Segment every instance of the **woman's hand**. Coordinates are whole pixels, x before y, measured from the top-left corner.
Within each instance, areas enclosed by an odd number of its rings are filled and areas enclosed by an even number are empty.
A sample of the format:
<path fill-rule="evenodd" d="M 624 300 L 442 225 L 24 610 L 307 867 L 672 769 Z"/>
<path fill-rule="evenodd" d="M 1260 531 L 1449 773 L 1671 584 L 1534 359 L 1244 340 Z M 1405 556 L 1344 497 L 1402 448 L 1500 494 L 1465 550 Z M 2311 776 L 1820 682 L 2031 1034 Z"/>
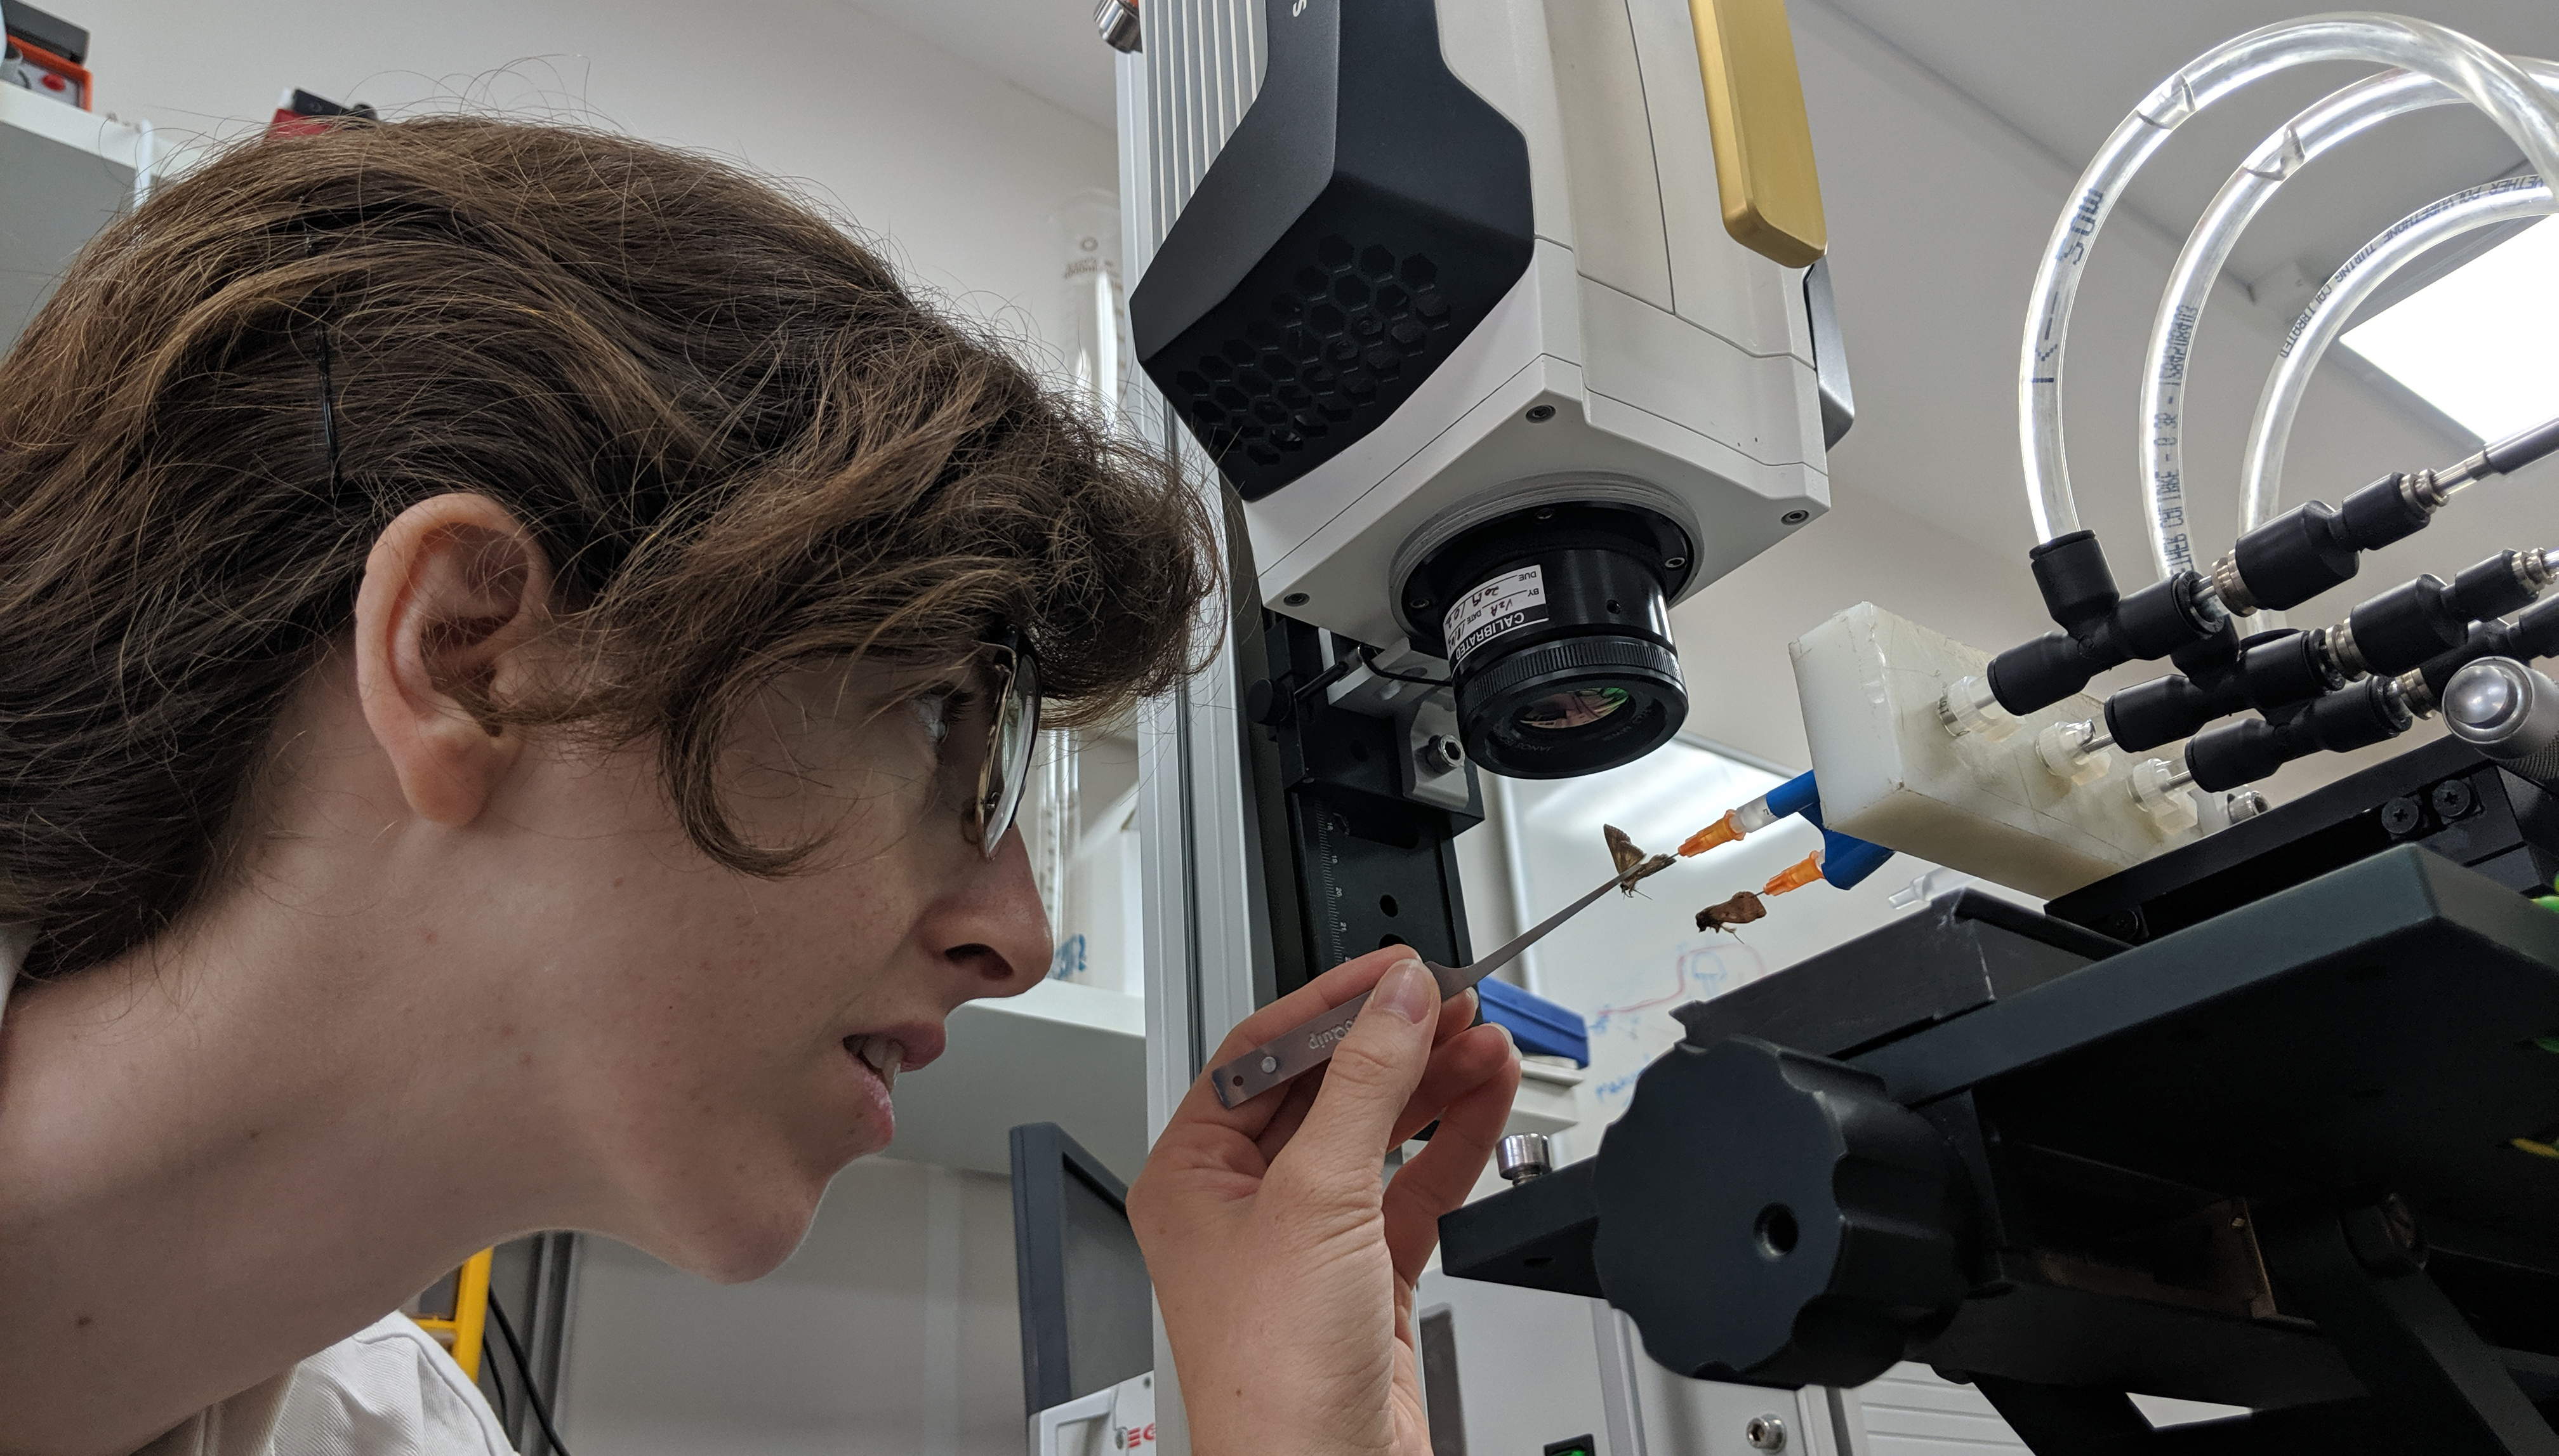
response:
<path fill-rule="evenodd" d="M 1204 1456 L 1387 1453 L 1427 1456 L 1430 1447 L 1418 1384 L 1412 1318 L 1415 1284 L 1435 1242 L 1437 1218 L 1464 1200 L 1500 1135 L 1521 1074 L 1508 1034 L 1496 1026 L 1473 1027 L 1474 993 L 1446 1002 L 1411 950 L 1397 946 L 1351 960 L 1242 1022 L 1209 1061 L 1211 1067 L 1374 986 L 1374 994 L 1326 1066 L 1228 1111 L 1205 1080 L 1195 1083 L 1158 1139 L 1127 1202 L 1173 1347 L 1194 1451 Z M 1385 1154 L 1435 1119 L 1439 1126 L 1425 1150 L 1381 1186 Z"/>

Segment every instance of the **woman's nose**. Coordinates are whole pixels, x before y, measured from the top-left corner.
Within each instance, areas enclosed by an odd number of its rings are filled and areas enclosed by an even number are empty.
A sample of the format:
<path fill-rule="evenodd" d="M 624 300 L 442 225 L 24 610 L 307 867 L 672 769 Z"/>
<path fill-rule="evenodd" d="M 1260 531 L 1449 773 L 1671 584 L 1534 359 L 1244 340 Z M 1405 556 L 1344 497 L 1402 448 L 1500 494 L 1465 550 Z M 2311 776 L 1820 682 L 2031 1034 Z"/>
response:
<path fill-rule="evenodd" d="M 1050 929 L 1018 826 L 1008 829 L 990 860 L 970 852 L 961 883 L 953 889 L 926 928 L 934 950 L 970 975 L 966 994 L 973 998 L 1017 995 L 1045 976 L 1053 951 Z"/>

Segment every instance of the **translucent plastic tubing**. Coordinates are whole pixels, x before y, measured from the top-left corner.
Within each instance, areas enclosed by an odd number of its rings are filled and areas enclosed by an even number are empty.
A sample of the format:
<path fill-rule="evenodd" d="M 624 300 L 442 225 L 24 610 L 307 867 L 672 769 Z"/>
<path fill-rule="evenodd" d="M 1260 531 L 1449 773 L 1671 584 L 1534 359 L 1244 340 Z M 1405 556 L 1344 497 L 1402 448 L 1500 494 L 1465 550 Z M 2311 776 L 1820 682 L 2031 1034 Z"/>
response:
<path fill-rule="evenodd" d="M 2176 128 L 2201 109 L 2264 75 L 2299 65 L 2343 61 L 2395 67 L 2432 77 L 2483 110 L 2514 140 L 2533 170 L 2559 177 L 2559 106 L 2511 62 L 2461 34 L 2427 22 L 2379 13 L 2353 12 L 2318 16 L 2259 29 L 2214 48 L 2164 81 L 2118 126 L 2083 174 L 2050 238 L 2033 283 L 2022 342 L 2019 390 L 2022 461 L 2038 539 L 2046 540 L 2079 527 L 2064 461 L 2060 411 L 2063 354 L 2069 314 L 2094 239 L 2131 178 Z"/>
<path fill-rule="evenodd" d="M 2323 286 L 2294 327 L 2265 384 L 2243 455 L 2239 532 L 2244 533 L 2270 516 L 2279 495 L 2285 450 L 2296 414 L 2319 361 L 2366 299 L 2402 266 L 2435 245 L 2475 228 L 2551 215 L 2555 210 L 2552 190 L 2537 177 L 2513 177 L 2467 190 L 2413 213 L 2360 248 Z"/>
<path fill-rule="evenodd" d="M 2162 577 L 2195 566 L 2183 484 L 2183 407 L 2200 317 L 2240 235 L 2287 180 L 2332 147 L 2396 115 L 2464 99 L 2432 76 L 2396 70 L 2371 76 L 2335 91 L 2291 119 L 2256 148 L 2226 182 L 2190 234 L 2172 272 L 2152 329 L 2136 428 L 2153 560 Z M 2514 64 L 2548 92 L 2559 93 L 2559 64 L 2515 57 Z"/>

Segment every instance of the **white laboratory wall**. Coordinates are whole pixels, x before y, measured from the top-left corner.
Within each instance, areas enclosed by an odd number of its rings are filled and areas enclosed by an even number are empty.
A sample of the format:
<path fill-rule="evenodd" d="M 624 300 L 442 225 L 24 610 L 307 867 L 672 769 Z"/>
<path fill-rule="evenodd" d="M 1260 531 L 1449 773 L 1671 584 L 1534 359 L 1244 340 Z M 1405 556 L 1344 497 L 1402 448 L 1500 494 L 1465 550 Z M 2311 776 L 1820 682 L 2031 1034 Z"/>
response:
<path fill-rule="evenodd" d="M 389 114 L 463 106 L 611 126 L 648 139 L 705 151 L 796 182 L 879 239 L 913 280 L 1015 335 L 1038 335 L 1048 353 L 1074 333 L 1063 276 L 1067 242 L 1054 216 L 1080 192 L 1117 186 L 1109 132 L 840 0 L 768 0 L 711 6 L 667 0 L 445 0 L 431 5 L 356 0 L 319 10 L 282 0 L 188 6 L 161 0 L 61 0 L 49 8 L 91 30 L 98 109 L 153 121 L 164 148 L 254 133 L 283 89 L 295 85 L 342 102 L 370 102 Z"/>
<path fill-rule="evenodd" d="M 835 1179 L 807 1241 L 778 1271 L 752 1284 L 718 1289 L 606 1239 L 589 1239 L 564 1379 L 561 1434 L 572 1450 L 618 1456 L 1017 1456 L 1025 1436 L 1009 1190 L 1001 1177 L 874 1157 L 856 1163 Z"/>
<path fill-rule="evenodd" d="M 1054 743 L 1047 742 L 1019 813 L 1056 945 L 1050 976 L 1140 997 L 1144 979 L 1139 941 L 1141 918 L 1136 811 L 1137 744 L 1131 731 L 1078 733 L 1069 771 L 1062 777 L 1050 760 Z M 1062 810 L 1051 801 L 1062 787 L 1071 795 Z M 1053 871 L 1047 861 L 1062 854 L 1063 864 Z"/>

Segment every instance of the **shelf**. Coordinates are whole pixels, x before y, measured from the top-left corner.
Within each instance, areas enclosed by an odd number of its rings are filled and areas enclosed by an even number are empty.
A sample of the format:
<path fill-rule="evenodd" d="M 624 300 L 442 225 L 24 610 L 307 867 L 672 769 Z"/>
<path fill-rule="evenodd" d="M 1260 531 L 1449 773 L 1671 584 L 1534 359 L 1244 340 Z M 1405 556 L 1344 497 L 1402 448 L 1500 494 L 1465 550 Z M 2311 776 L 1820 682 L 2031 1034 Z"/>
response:
<path fill-rule="evenodd" d="M 12 345 L 78 247 L 132 203 L 136 171 L 156 168 L 149 131 L 65 104 L 16 86 L 0 85 L 0 189 L 10 200 L 0 211 L 0 352 Z"/>
<path fill-rule="evenodd" d="M 1009 1172 L 1009 1128 L 1024 1122 L 1055 1121 L 1124 1180 L 1134 1177 L 1145 1155 L 1144 1004 L 1138 997 L 1060 980 L 1044 980 L 1018 997 L 970 1002 L 950 1013 L 947 1051 L 932 1066 L 901 1076 L 895 1094 L 898 1131 L 888 1155 L 1002 1175 Z"/>
<path fill-rule="evenodd" d="M 1504 1133 L 1538 1132 L 1552 1135 L 1580 1124 L 1576 1091 L 1587 1075 L 1581 1069 L 1551 1066 L 1535 1061 L 1523 1061 L 1522 1078 Z"/>

